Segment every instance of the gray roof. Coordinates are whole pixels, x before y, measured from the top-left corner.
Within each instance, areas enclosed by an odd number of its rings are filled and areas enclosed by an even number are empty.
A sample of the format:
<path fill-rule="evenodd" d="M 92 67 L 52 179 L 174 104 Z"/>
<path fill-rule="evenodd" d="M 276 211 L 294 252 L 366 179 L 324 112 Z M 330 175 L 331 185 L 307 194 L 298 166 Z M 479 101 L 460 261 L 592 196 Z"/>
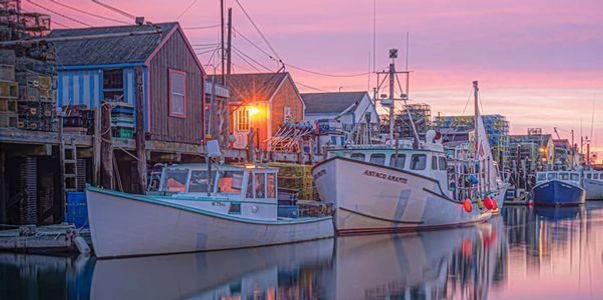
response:
<path fill-rule="evenodd" d="M 51 32 L 51 37 L 68 37 L 113 34 L 132 32 L 138 32 L 151 31 L 160 29 L 160 33 L 137 35 L 107 37 L 99 38 L 84 38 L 75 40 L 61 41 L 55 41 L 57 53 L 57 62 L 59 66 L 64 65 L 68 66 L 89 65 L 133 63 L 144 62 L 167 35 L 179 23 L 163 23 L 151 25 L 137 25 L 81 28 L 73 29 L 56 29 Z"/>
<path fill-rule="evenodd" d="M 306 113 L 340 113 L 355 103 L 359 103 L 368 92 L 356 91 L 358 92 L 340 92 L 318 93 L 302 93 L 301 96 L 306 106 Z"/>

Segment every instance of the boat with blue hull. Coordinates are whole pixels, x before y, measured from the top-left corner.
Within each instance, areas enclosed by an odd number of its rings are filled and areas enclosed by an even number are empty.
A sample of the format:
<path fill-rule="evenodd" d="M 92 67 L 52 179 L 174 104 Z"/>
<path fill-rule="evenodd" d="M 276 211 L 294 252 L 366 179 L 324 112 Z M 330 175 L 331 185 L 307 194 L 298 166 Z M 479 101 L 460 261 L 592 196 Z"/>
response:
<path fill-rule="evenodd" d="M 564 171 L 550 171 L 546 172 L 537 172 L 537 182 L 532 191 L 533 195 L 534 204 L 537 205 L 562 206 L 573 205 L 580 205 L 585 203 L 586 195 L 585 189 L 581 187 L 580 172 Z"/>

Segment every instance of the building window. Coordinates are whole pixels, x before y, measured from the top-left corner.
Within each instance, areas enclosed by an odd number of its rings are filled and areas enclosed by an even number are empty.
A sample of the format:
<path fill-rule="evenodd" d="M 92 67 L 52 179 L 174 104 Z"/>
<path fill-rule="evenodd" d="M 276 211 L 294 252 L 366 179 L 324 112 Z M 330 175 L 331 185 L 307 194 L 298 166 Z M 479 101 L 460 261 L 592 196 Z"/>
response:
<path fill-rule="evenodd" d="M 287 106 L 285 106 L 284 109 L 284 120 L 287 121 L 293 121 L 293 116 L 291 107 Z"/>
<path fill-rule="evenodd" d="M 186 73 L 182 71 L 174 70 L 169 69 L 169 115 L 175 117 L 179 117 L 183 118 L 186 117 Z"/>
<path fill-rule="evenodd" d="M 249 131 L 250 129 L 250 115 L 248 109 L 244 107 L 243 107 L 238 110 L 235 111 L 234 117 L 235 129 L 239 131 Z"/>

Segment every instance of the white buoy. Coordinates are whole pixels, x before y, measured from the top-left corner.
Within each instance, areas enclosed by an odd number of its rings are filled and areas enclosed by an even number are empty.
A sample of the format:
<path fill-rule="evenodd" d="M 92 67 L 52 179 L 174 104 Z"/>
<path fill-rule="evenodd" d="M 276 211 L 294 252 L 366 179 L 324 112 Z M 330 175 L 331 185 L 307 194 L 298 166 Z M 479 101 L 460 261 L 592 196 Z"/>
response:
<path fill-rule="evenodd" d="M 74 243 L 78 250 L 81 254 L 89 254 L 91 251 L 90 247 L 88 245 L 84 239 L 80 236 L 76 236 L 74 239 Z"/>

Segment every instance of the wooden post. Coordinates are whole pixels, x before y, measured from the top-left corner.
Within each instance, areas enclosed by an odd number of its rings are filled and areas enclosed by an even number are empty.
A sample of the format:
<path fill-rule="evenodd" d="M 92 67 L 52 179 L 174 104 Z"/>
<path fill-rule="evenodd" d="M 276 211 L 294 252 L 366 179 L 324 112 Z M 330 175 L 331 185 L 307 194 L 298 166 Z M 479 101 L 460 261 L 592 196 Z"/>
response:
<path fill-rule="evenodd" d="M 146 161 L 147 163 L 146 152 L 144 122 L 144 103 L 142 67 L 135 67 L 136 77 L 136 131 L 135 136 L 136 140 L 137 162 L 137 169 L 138 175 L 137 182 L 139 186 L 139 193 L 142 194 L 146 191 L 147 175 L 147 168 Z"/>
<path fill-rule="evenodd" d="M 110 189 L 114 189 L 113 170 L 113 157 L 111 123 L 111 107 L 109 103 L 101 103 L 101 139 L 102 137 L 101 146 L 101 163 L 102 167 L 101 186 Z"/>
<path fill-rule="evenodd" d="M 231 73 L 231 62 L 232 42 L 232 8 L 228 8 L 228 12 L 227 37 L 227 58 L 226 56 L 227 62 L 226 64 L 227 72 L 226 72 L 229 76 Z M 224 82 L 224 85 L 226 85 L 226 82 Z"/>
<path fill-rule="evenodd" d="M 5 162 L 5 158 L 6 154 L 3 149 L 2 150 L 0 146 L 0 224 L 7 224 L 7 198 L 6 189 Z"/>
<path fill-rule="evenodd" d="M 102 116 L 101 109 L 101 104 L 100 102 L 95 110 L 94 125 L 93 153 L 93 163 L 92 182 L 94 186 L 99 186 L 101 182 L 100 178 L 101 162 L 101 114 Z"/>

